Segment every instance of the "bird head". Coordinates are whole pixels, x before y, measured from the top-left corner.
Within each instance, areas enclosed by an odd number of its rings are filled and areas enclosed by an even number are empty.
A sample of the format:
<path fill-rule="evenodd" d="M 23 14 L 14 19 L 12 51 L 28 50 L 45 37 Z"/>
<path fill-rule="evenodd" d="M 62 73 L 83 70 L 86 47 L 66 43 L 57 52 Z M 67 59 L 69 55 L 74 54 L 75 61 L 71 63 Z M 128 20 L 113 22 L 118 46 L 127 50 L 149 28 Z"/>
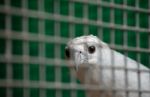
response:
<path fill-rule="evenodd" d="M 100 40 L 95 36 L 91 35 L 87 35 L 89 36 L 84 36 L 78 37 L 73 39 L 68 42 L 66 48 L 65 47 L 65 52 L 66 58 L 69 63 L 69 65 L 71 65 L 75 66 L 75 68 L 77 71 L 79 67 L 82 66 L 89 67 L 89 65 L 96 64 L 98 61 L 99 63 L 100 58 L 99 58 L 100 56 L 99 55 L 101 51 L 101 49 L 106 48 L 108 48 L 107 44 L 106 44 Z"/>

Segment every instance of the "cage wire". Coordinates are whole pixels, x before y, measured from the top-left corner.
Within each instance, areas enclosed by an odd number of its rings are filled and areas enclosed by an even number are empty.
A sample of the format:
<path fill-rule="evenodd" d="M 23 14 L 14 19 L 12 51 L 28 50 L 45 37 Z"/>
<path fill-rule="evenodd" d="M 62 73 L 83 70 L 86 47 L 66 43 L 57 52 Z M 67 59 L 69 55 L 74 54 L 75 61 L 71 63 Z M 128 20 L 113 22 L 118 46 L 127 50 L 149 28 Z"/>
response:
<path fill-rule="evenodd" d="M 86 88 L 71 74 L 71 69 L 69 69 L 65 60 L 64 48 L 68 40 L 78 36 L 92 34 L 98 36 L 100 39 L 109 44 L 110 47 L 139 62 L 143 64 L 148 67 L 150 67 L 150 10 L 150 0 L 0 0 L 0 97 L 84 97 L 86 96 L 85 92 Z"/>

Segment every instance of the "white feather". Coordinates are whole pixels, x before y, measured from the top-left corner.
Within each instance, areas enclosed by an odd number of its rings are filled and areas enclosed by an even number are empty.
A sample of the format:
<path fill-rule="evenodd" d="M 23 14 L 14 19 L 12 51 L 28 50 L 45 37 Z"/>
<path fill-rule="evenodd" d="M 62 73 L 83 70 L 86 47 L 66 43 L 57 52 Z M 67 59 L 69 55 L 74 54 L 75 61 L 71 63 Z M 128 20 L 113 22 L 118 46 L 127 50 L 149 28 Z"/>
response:
<path fill-rule="evenodd" d="M 70 48 L 71 56 L 72 56 L 69 60 L 70 64 L 77 66 L 78 70 L 76 71 L 77 75 L 77 78 L 84 84 L 95 85 L 106 91 L 104 92 L 96 91 L 88 91 L 87 94 L 88 97 L 138 97 L 150 97 L 150 73 L 148 68 L 141 64 L 135 61 L 130 58 L 125 56 L 120 53 L 113 50 L 109 48 L 107 44 L 98 39 L 96 36 L 91 35 L 89 36 L 82 36 L 74 39 L 68 42 L 67 46 Z M 88 53 L 88 49 L 87 51 L 88 46 L 90 46 L 93 45 L 96 47 L 96 52 L 92 54 Z M 114 93 L 110 91 L 112 90 L 116 90 L 115 94 L 112 94 Z M 86 69 L 81 67 L 87 67 Z M 78 53 L 78 52 L 82 52 L 83 53 Z M 87 61 L 82 61 L 85 60 Z"/>

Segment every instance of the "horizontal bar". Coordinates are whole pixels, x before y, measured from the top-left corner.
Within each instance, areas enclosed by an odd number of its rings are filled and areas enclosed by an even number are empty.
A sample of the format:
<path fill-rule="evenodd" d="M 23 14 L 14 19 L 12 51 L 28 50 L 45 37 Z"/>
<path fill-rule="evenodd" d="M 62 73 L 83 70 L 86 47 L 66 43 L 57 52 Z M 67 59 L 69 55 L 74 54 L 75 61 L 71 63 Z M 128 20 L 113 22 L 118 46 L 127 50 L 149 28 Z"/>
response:
<path fill-rule="evenodd" d="M 73 2 L 78 2 L 86 4 L 84 3 L 89 4 L 91 4 L 104 7 L 108 7 L 112 9 L 113 8 L 124 10 L 131 11 L 139 12 L 148 13 L 149 15 L 150 11 L 150 10 L 146 9 L 138 8 L 125 5 L 123 5 L 119 4 L 121 5 L 113 3 L 109 2 L 111 3 L 99 1 L 98 3 L 98 0 L 69 0 Z"/>
<path fill-rule="evenodd" d="M 39 11 L 37 12 L 38 11 L 33 11 L 25 9 L 16 8 L 4 7 L 0 6 L 0 12 L 2 12 L 9 15 L 20 15 L 24 17 L 32 17 L 42 19 L 51 19 L 56 21 L 60 21 L 72 23 L 82 24 L 87 25 L 91 25 L 100 27 L 104 27 L 112 29 L 116 29 L 128 31 L 132 31 L 146 33 L 150 33 L 150 29 L 140 28 L 128 26 L 126 25 L 124 26 L 111 23 L 105 23 L 101 21 L 97 20 L 98 21 L 90 20 L 86 19 L 88 18 L 78 18 L 71 16 L 65 16 L 53 13 L 54 14 L 48 13 L 47 13 Z"/>
<path fill-rule="evenodd" d="M 65 44 L 71 39 L 69 38 L 65 38 L 58 36 L 49 36 L 41 34 L 33 34 L 29 32 L 23 33 L 25 32 L 21 32 L 19 33 L 15 31 L 9 31 L 12 32 L 8 34 L 7 32 L 10 32 L 7 30 L 0 30 L 0 38 L 11 39 L 11 40 L 14 39 L 22 40 L 27 41 L 35 41 L 39 42 L 54 43 L 61 44 Z"/>
<path fill-rule="evenodd" d="M 64 60 L 56 58 L 55 59 L 49 58 L 45 58 L 41 57 L 42 60 L 41 61 L 39 57 L 22 56 L 17 55 L 13 55 L 12 59 L 8 59 L 2 55 L 0 55 L 0 62 L 9 63 L 19 63 L 34 64 L 41 64 L 43 67 L 43 64 L 50 65 L 48 66 L 63 67 L 69 67 L 73 69 L 74 69 L 74 66 L 73 65 L 69 65 L 67 60 Z M 150 70 L 141 69 L 137 67 L 138 68 L 133 68 L 121 67 L 117 66 L 119 67 L 111 66 L 101 66 L 99 67 L 103 69 L 107 69 L 110 70 L 108 69 L 122 70 L 135 71 L 135 72 L 139 71 L 145 73 L 149 73 L 150 71 Z M 85 65 L 81 65 L 81 67 L 86 68 L 88 67 Z"/>
<path fill-rule="evenodd" d="M 62 89 L 71 90 L 99 90 L 100 92 L 107 91 L 109 90 L 104 88 L 103 88 L 96 85 L 85 85 L 73 83 L 68 83 L 54 82 L 50 82 L 40 81 L 42 82 L 36 81 L 18 81 L 20 80 L 15 81 L 7 82 L 4 80 L 0 80 L 0 86 L 3 87 L 8 87 L 10 88 L 15 87 L 20 88 L 18 87 L 23 88 L 32 88 L 47 89 L 55 89 L 59 90 L 57 89 L 62 90 Z M 130 89 L 124 89 L 120 88 L 120 89 L 115 88 L 113 89 L 112 90 L 112 91 L 123 92 L 129 91 L 130 92 L 139 92 L 146 93 L 150 93 L 150 90 L 146 90 Z"/>
<path fill-rule="evenodd" d="M 30 41 L 46 42 L 49 43 L 65 44 L 70 40 L 72 39 L 70 38 L 66 38 L 55 36 L 49 36 L 37 34 L 32 34 L 28 32 L 28 34 L 26 33 L 20 33 L 12 31 L 11 31 L 12 33 L 7 34 L 7 31 L 3 30 L 0 30 L 0 38 L 10 39 L 13 40 L 11 39 L 16 39 Z M 111 47 L 110 48 L 117 50 L 131 51 L 136 52 L 150 53 L 150 49 L 141 48 L 131 47 L 117 45 L 113 45 L 109 44 L 111 45 L 107 44 Z M 126 33 L 125 31 L 124 33 Z"/>

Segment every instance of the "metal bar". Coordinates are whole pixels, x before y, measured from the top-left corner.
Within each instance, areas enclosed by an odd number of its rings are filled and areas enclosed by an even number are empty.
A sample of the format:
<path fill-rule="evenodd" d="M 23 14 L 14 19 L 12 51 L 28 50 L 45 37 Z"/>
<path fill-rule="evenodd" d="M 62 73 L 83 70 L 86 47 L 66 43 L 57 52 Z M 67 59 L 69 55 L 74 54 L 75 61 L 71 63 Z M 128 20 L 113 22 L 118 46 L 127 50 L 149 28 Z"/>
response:
<path fill-rule="evenodd" d="M 148 49 L 150 49 L 150 34 L 149 32 L 148 39 Z M 148 17 L 148 22 L 149 20 L 148 24 L 148 28 L 150 31 L 150 14 Z M 148 0 L 148 10 L 150 10 L 150 0 Z M 148 57 L 149 61 L 148 60 L 149 64 L 148 62 L 149 65 L 148 65 L 150 68 L 150 55 L 148 56 L 149 58 Z M 150 71 L 149 73 L 149 79 L 150 77 Z"/>
<path fill-rule="evenodd" d="M 5 55 L 6 61 L 4 62 L 7 62 L 6 66 L 7 64 L 6 69 L 6 75 L 7 79 L 5 80 L 6 84 L 6 85 L 10 83 L 11 83 L 12 79 L 12 66 L 10 62 L 11 56 L 12 58 L 11 52 L 12 54 L 12 48 L 11 43 L 12 45 L 12 40 L 8 38 L 11 36 L 11 19 L 10 15 L 6 15 L 6 37 L 7 35 L 6 42 L 6 50 Z M 7 87 L 6 90 L 6 97 L 12 97 L 12 89 L 9 87 Z M 6 7 L 10 7 L 10 0 L 6 0 L 5 3 L 6 3 L 5 7 L 8 6 Z"/>
<path fill-rule="evenodd" d="M 123 30 L 130 31 L 134 31 L 138 33 L 140 32 L 141 33 L 149 33 L 150 31 L 148 29 L 142 28 L 138 28 L 127 26 L 129 27 L 123 27 L 125 26 L 114 24 L 112 27 L 112 24 L 106 23 L 102 23 L 97 21 L 85 19 L 78 18 L 69 16 L 70 17 L 66 16 L 65 16 L 58 14 L 54 13 L 56 14 L 44 13 L 45 12 L 30 11 L 32 10 L 23 11 L 17 8 L 11 8 L 11 10 L 8 6 L 7 8 L 5 7 L 0 6 L 0 12 L 5 13 L 11 15 L 11 14 L 16 15 L 20 15 L 24 17 L 32 17 L 42 19 L 48 19 L 58 21 L 68 22 L 80 24 L 84 24 L 96 26 L 100 27 L 104 27 L 109 28 Z M 73 19 L 68 19 L 68 18 L 72 18 Z"/>
<path fill-rule="evenodd" d="M 138 90 L 139 92 L 138 93 L 139 97 L 141 97 L 141 94 L 143 93 L 140 92 L 141 88 L 141 76 L 140 78 L 141 74 L 141 72 L 139 69 L 138 73 L 137 77 L 138 75 Z M 140 36 L 138 32 L 136 35 L 136 39 L 137 43 L 136 48 L 137 50 L 140 46 Z M 140 22 L 139 14 L 137 11 L 136 16 L 136 27 L 139 28 Z M 140 57 L 141 59 L 140 53 L 137 53 L 137 60 L 138 70 L 140 67 L 140 63 L 139 65 L 140 61 Z M 139 0 L 137 0 L 136 3 L 136 8 L 139 8 Z"/>
<path fill-rule="evenodd" d="M 68 67 L 67 63 L 66 65 L 67 61 L 60 59 L 45 59 L 45 62 L 43 62 L 39 61 L 37 57 L 30 57 L 28 58 L 32 59 L 27 62 L 24 63 L 29 64 L 29 63 L 36 64 L 47 64 L 51 66 L 53 66 L 54 63 L 56 66 L 57 67 Z M 14 55 L 12 59 L 8 61 L 10 62 L 8 63 L 19 63 L 23 62 L 23 60 L 22 56 L 20 56 Z M 113 67 L 109 66 L 111 67 L 105 66 L 101 66 L 102 68 L 109 69 L 113 68 L 116 69 L 123 69 L 121 70 L 127 69 L 133 71 L 138 71 L 138 69 L 136 68 L 129 68 L 119 67 L 115 67 L 111 66 Z M 2 55 L 0 55 L 0 62 L 6 62 L 7 64 L 7 59 L 2 57 L 4 56 Z M 150 70 L 144 70 L 139 68 L 140 71 L 143 72 L 149 72 Z M 72 67 L 70 66 L 71 68 L 75 68 L 72 66 Z M 54 61 L 57 60 L 58 60 L 58 62 Z M 86 66 L 82 66 L 85 67 L 86 69 Z"/>
<path fill-rule="evenodd" d="M 44 61 L 45 57 L 44 59 L 45 55 L 45 45 L 43 44 L 46 44 L 42 41 L 40 42 L 39 43 L 39 48 L 38 46 L 39 52 L 39 59 L 40 63 L 44 63 L 45 59 Z M 45 74 L 46 76 L 45 72 L 46 68 L 45 70 L 45 64 L 39 64 L 39 72 L 40 80 L 39 78 L 41 85 L 42 87 L 43 85 L 44 80 L 45 82 Z M 44 28 L 45 24 L 44 26 L 44 20 L 43 19 L 39 19 L 38 29 L 39 33 L 38 35 L 40 36 L 38 38 L 40 39 L 41 37 L 41 40 L 44 40 L 44 36 L 43 38 L 44 34 L 45 31 Z M 39 10 L 37 11 L 44 11 L 44 7 L 43 4 L 44 6 L 44 1 L 38 0 L 38 6 Z M 46 97 L 46 93 L 45 89 L 38 89 L 40 90 L 39 95 L 41 97 Z"/>
<path fill-rule="evenodd" d="M 100 24 L 102 21 L 102 14 L 103 14 L 102 10 L 102 6 L 100 5 L 98 5 L 97 11 L 97 15 L 98 19 L 97 20 L 97 24 Z M 103 38 L 103 31 L 102 27 L 99 26 L 98 29 L 98 38 L 99 36 L 102 41 Z M 101 1 L 99 0 L 97 0 L 97 3 L 101 3 Z"/>
<path fill-rule="evenodd" d="M 20 39 L 21 41 L 21 38 L 24 42 L 25 40 L 30 41 L 35 41 L 42 42 L 40 41 L 53 43 L 62 44 L 66 44 L 69 39 L 68 38 L 56 37 L 48 36 L 44 36 L 44 40 L 42 39 L 38 39 L 37 37 L 39 36 L 35 34 L 31 34 L 24 36 L 24 34 L 20 33 L 22 34 L 15 32 L 13 32 L 13 35 L 9 38 L 12 39 Z M 148 49 L 141 48 L 135 49 L 135 47 L 124 47 L 123 49 L 123 47 L 119 45 L 115 45 L 115 46 L 110 44 L 109 46 L 113 49 L 118 50 L 123 50 L 128 51 L 139 52 L 150 53 L 150 50 Z M 1 34 L 0 33 L 0 37 L 5 38 L 7 38 L 9 36 Z M 28 36 L 28 38 L 24 38 L 27 37 Z M 62 41 L 57 41 L 60 40 Z"/>
<path fill-rule="evenodd" d="M 111 4 L 112 3 L 104 2 L 97 3 L 96 0 L 88 0 L 88 2 L 86 2 L 83 0 L 69 0 L 72 2 L 77 2 L 90 4 L 97 5 L 97 6 L 100 5 L 104 7 L 107 7 L 115 9 L 120 9 L 128 11 L 133 11 L 145 13 L 150 13 L 150 11 L 145 9 L 132 7 L 130 6 L 124 5 L 126 6 L 124 6 L 117 4 L 114 3 L 112 6 L 110 6 Z"/>
<path fill-rule="evenodd" d="M 89 28 L 87 24 L 88 18 L 88 13 L 89 15 L 88 10 L 88 6 L 86 2 L 88 1 L 86 0 L 84 0 L 83 9 L 83 18 L 84 16 L 83 20 L 84 24 L 83 22 L 84 27 L 83 32 L 84 30 L 84 35 L 88 35 L 89 33 L 89 29 L 87 28 Z"/>
<path fill-rule="evenodd" d="M 23 42 L 23 54 L 22 58 L 23 56 L 22 60 L 24 61 L 21 62 L 23 66 L 23 84 L 25 84 L 25 85 L 29 83 L 29 64 L 28 66 L 29 60 L 29 56 L 28 58 L 29 54 L 29 43 L 27 33 L 28 35 L 27 30 L 28 32 L 28 28 L 27 24 L 28 26 L 28 21 L 27 17 L 23 17 L 23 39 L 25 39 Z M 24 88 L 23 91 L 23 96 L 25 97 L 29 97 L 29 89 L 28 88 Z M 24 0 L 22 1 L 23 11 L 26 11 L 28 1 L 27 0 Z"/>
<path fill-rule="evenodd" d="M 116 66 L 115 65 L 114 59 L 115 61 L 114 52 L 113 51 L 109 51 L 111 52 L 111 58 L 110 56 L 111 60 L 110 58 L 111 62 L 111 67 L 112 65 L 111 72 L 111 79 L 112 85 L 110 89 L 111 89 L 112 96 L 115 97 L 116 93 L 116 91 L 114 89 L 116 81 L 115 78 L 115 73 L 116 69 L 112 67 Z M 114 24 L 114 20 L 115 22 L 114 13 L 114 9 L 110 9 L 110 23 L 113 28 Z M 111 29 L 111 34 L 110 32 L 111 37 L 110 41 L 111 39 L 111 45 L 115 45 L 115 33 L 114 29 Z M 111 0 L 110 6 L 112 6 L 114 4 L 114 0 Z M 105 69 L 104 68 L 104 70 L 105 70 Z"/>
<path fill-rule="evenodd" d="M 69 30 L 70 34 L 69 32 L 69 37 L 71 38 L 75 37 L 75 27 L 74 23 L 70 23 L 69 26 Z M 73 68 L 70 69 L 70 73 L 71 83 L 69 84 L 74 85 L 76 82 L 75 73 Z M 72 18 L 73 17 L 75 12 L 74 13 L 75 8 L 74 10 L 75 5 L 74 7 L 74 2 L 69 2 L 69 14 Z M 77 97 L 77 92 L 75 90 L 71 90 L 71 97 Z M 70 19 L 72 19 L 71 17 Z M 73 75 L 74 75 L 74 76 L 73 77 Z"/>
<path fill-rule="evenodd" d="M 59 82 L 61 86 L 61 68 L 60 67 L 56 67 L 55 70 L 55 82 Z M 60 37 L 60 22 L 56 21 L 55 20 L 54 28 L 55 36 L 54 36 L 56 39 L 56 35 L 58 37 Z M 54 13 L 59 14 L 60 14 L 60 1 L 56 0 L 54 2 Z M 54 53 L 55 51 L 55 58 L 61 59 L 60 58 L 60 44 L 55 44 L 54 49 L 55 49 Z M 61 97 L 62 95 L 62 91 L 58 90 L 56 90 L 56 97 Z M 55 63 L 58 63 L 56 62 L 59 60 L 55 59 Z M 54 64 L 56 65 L 58 64 Z"/>
<path fill-rule="evenodd" d="M 10 88 L 13 87 L 19 87 L 23 88 L 21 87 L 30 88 L 38 88 L 49 89 L 53 89 L 60 90 L 64 89 L 69 90 L 67 89 L 72 90 L 89 90 L 89 89 L 93 90 L 106 91 L 107 89 L 94 85 L 86 85 L 78 84 L 74 84 L 74 86 L 71 86 L 71 85 L 67 83 L 62 83 L 56 82 L 52 83 L 54 82 L 45 82 L 45 83 L 41 85 L 41 83 L 34 81 L 29 82 L 31 83 L 24 85 L 26 84 L 22 84 L 22 81 L 15 81 L 14 79 L 13 84 L 10 84 L 6 85 L 6 81 L 0 80 L 0 86 L 7 87 L 9 86 Z M 149 90 L 140 90 L 140 91 L 136 89 L 126 89 L 128 90 L 124 89 L 118 89 L 114 88 L 115 91 L 119 91 L 121 92 L 125 91 L 136 92 L 134 93 L 140 92 L 145 93 L 149 93 Z"/>
<path fill-rule="evenodd" d="M 129 70 L 125 68 L 127 68 L 128 61 L 127 63 L 127 57 L 124 57 L 124 63 L 125 61 L 124 65 L 125 64 L 124 72 L 125 70 L 125 89 L 127 90 L 128 88 L 128 74 Z M 124 47 L 128 47 L 128 43 L 126 42 L 128 42 L 127 31 L 124 31 L 123 36 L 123 45 Z M 125 10 L 123 10 L 123 24 L 125 28 L 127 25 L 127 20 L 128 22 L 127 15 L 127 11 Z M 129 97 L 129 91 L 125 91 L 124 90 L 126 97 Z M 127 5 L 127 0 L 124 0 L 123 2 L 123 6 Z M 128 52 L 126 51 L 124 52 L 125 56 L 128 56 Z"/>
<path fill-rule="evenodd" d="M 28 41 L 33 41 L 42 42 L 40 41 L 53 43 L 62 44 L 66 44 L 67 43 L 69 39 L 67 38 L 60 37 L 54 36 L 56 37 L 50 36 L 43 36 L 42 40 L 41 38 L 36 38 L 39 36 L 35 34 L 28 34 L 24 36 L 24 34 L 15 32 L 14 31 L 10 31 L 13 32 L 13 35 L 8 37 L 11 39 L 19 39 L 25 41 L 25 40 Z M 112 49 L 119 50 L 131 51 L 135 52 L 139 52 L 150 53 L 150 50 L 149 49 L 141 48 L 135 49 L 135 47 L 124 47 L 123 49 L 123 46 L 118 45 L 114 45 L 116 46 L 109 44 L 111 45 L 108 44 Z M 8 36 L 9 35 L 1 34 L 0 33 L 0 37 L 3 38 L 7 38 Z M 7 31 L 0 31 L 0 32 L 4 32 L 3 33 Z"/>

